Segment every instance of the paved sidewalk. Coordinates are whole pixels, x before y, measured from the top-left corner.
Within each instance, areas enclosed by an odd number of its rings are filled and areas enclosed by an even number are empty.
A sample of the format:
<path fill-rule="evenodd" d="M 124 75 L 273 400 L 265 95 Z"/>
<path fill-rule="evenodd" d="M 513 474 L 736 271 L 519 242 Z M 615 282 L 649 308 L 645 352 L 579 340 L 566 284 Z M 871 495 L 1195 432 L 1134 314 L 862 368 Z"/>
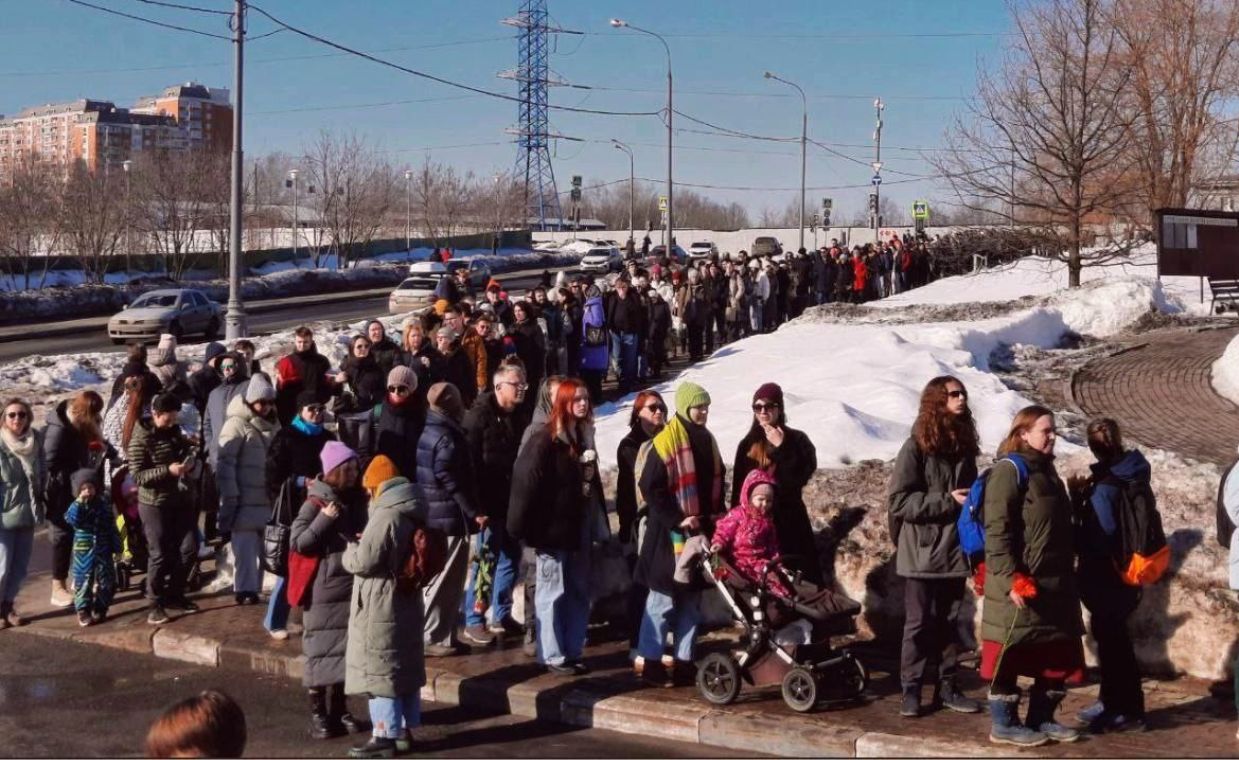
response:
<path fill-rule="evenodd" d="M 989 756 L 1015 753 L 987 742 L 988 716 L 942 712 L 915 721 L 898 718 L 898 684 L 883 658 L 858 647 L 873 676 L 866 701 L 824 707 L 803 716 L 790 711 L 776 691 L 745 690 L 737 704 L 717 709 L 702 700 L 695 688 L 643 689 L 628 673 L 624 642 L 600 641 L 587 648 L 591 675 L 571 680 L 544 673 L 520 651 L 519 643 L 463 657 L 427 660 L 428 681 L 422 696 L 437 702 L 730 749 L 793 756 Z M 300 637 L 295 634 L 282 643 L 270 639 L 261 628 L 262 607 L 236 607 L 230 594 L 196 597 L 204 610 L 156 628 L 145 623 L 145 605 L 132 590 L 122 594 L 106 624 L 80 629 L 71 610 L 53 610 L 47 603 L 48 579 L 41 573 L 28 581 L 18 607 L 33 620 L 29 626 L 0 633 L 0 637 L 34 635 L 70 640 L 207 666 L 237 668 L 299 679 L 302 668 Z M 1073 745 L 1050 745 L 1037 750 L 1037 756 L 1105 757 L 1233 756 L 1239 748 L 1234 736 L 1234 707 L 1209 697 L 1203 682 L 1147 682 L 1151 732 L 1090 738 Z M 1062 712 L 1068 716 L 1095 699 L 1096 686 L 1073 690 Z M 983 686 L 971 671 L 965 671 L 963 684 L 972 694 L 983 695 Z M 718 634 L 708 646 L 726 646 Z"/>
<path fill-rule="evenodd" d="M 1116 419 L 1131 438 L 1147 446 L 1170 450 L 1204 461 L 1227 465 L 1235 459 L 1236 446 L 1239 442 L 1239 408 L 1216 394 L 1211 385 L 1211 365 L 1219 358 L 1239 328 L 1227 327 L 1219 329 L 1193 329 L 1175 328 L 1149 333 L 1117 354 L 1092 361 L 1079 370 L 1071 381 L 1073 400 L 1088 416 L 1109 416 Z"/>

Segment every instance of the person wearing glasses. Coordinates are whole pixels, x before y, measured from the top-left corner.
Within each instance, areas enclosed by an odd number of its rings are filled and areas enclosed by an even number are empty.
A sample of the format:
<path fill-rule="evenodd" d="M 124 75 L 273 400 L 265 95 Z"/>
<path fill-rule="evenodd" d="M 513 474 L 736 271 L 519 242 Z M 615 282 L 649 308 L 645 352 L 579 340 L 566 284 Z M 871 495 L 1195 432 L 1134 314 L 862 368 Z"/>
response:
<path fill-rule="evenodd" d="M 511 618 L 512 597 L 521 555 L 521 542 L 507 533 L 507 519 L 513 469 L 528 420 L 522 411 L 522 403 L 528 390 L 525 371 L 518 361 L 501 364 L 493 376 L 494 389 L 481 394 L 465 416 L 463 425 L 474 471 L 479 477 L 480 532 L 475 539 L 475 558 L 483 554 L 485 547 L 496 560 L 490 598 L 476 598 L 477 561 L 472 562 L 466 584 L 464 640 L 469 643 L 487 647 L 495 641 L 494 631 L 507 635 L 520 635 L 525 629 Z M 486 627 L 486 610 L 491 610 L 491 630 Z"/>
<path fill-rule="evenodd" d="M 921 715 L 921 691 L 926 681 L 936 684 L 932 705 L 967 713 L 980 712 L 980 705 L 960 692 L 956 685 L 956 658 L 959 647 L 958 618 L 970 568 L 958 542 L 957 521 L 962 505 L 977 475 L 978 436 L 963 382 L 952 376 L 940 376 L 930 380 L 921 393 L 919 411 L 910 436 L 897 455 L 887 490 L 888 520 L 896 551 L 896 573 L 904 579 L 905 622 L 901 655 L 902 701 L 900 711 L 905 718 Z"/>
<path fill-rule="evenodd" d="M 395 464 L 400 475 L 414 483 L 416 476 L 416 448 L 424 427 L 426 416 L 425 404 L 417 394 L 418 377 L 410 367 L 398 364 L 387 375 L 386 396 L 379 407 L 375 423 L 373 455 L 385 455 Z"/>
<path fill-rule="evenodd" d="M 546 424 L 534 430 L 516 462 L 511 488 L 511 506 L 506 519 L 509 534 L 535 549 L 538 581 L 535 598 L 538 661 L 549 671 L 558 675 L 577 676 L 590 672 L 582 658 L 590 612 L 590 569 L 594 545 L 605 537 L 599 535 L 606 511 L 597 465 L 590 395 L 582 381 L 565 378 L 556 390 L 551 412 Z"/>
<path fill-rule="evenodd" d="M 640 449 L 665 427 L 667 416 L 666 403 L 657 391 L 643 390 L 637 394 L 630 417 L 628 434 L 619 443 L 617 451 L 616 511 L 619 519 L 618 538 L 621 544 L 632 549 L 630 556 L 630 571 L 635 568 L 635 555 L 639 552 L 638 505 L 636 477 L 636 466 Z M 630 629 L 630 655 L 636 659 L 641 616 L 649 589 L 634 581 L 630 588 L 628 611 Z"/>
<path fill-rule="evenodd" d="M 13 609 L 16 597 L 27 572 L 32 552 L 35 528 L 43 522 L 45 514 L 44 489 L 46 474 L 42 433 L 32 427 L 33 416 L 30 405 L 22 399 L 12 398 L 6 402 L 0 426 L 0 487 L 3 495 L 0 499 L 0 629 L 24 625 L 26 621 Z"/>
<path fill-rule="evenodd" d="M 819 586 L 824 583 L 812 525 L 801 493 L 817 469 L 816 449 L 805 432 L 788 427 L 782 387 L 774 383 L 765 383 L 757 389 L 752 400 L 753 420 L 749 431 L 738 445 L 734 461 L 730 502 L 733 508 L 741 503 L 741 487 L 751 470 L 760 469 L 777 480 L 773 518 L 785 565 L 791 572 L 800 571 L 805 580 Z"/>
<path fill-rule="evenodd" d="M 291 520 L 293 512 L 305 500 L 307 485 L 320 473 L 320 455 L 327 442 L 335 439 L 334 435 L 324 428 L 325 406 L 311 393 L 303 391 L 297 400 L 298 413 L 289 426 L 280 428 L 271 443 L 266 459 L 266 480 L 270 504 L 275 505 L 283 493 L 292 508 L 286 515 Z M 288 637 L 287 624 L 290 609 L 285 591 L 286 577 L 278 577 L 270 597 L 264 627 L 275 640 L 283 640 Z"/>
<path fill-rule="evenodd" d="M 354 401 L 349 411 L 368 411 L 383 400 L 385 384 L 383 379 L 390 368 L 382 368 L 373 353 L 373 344 L 369 337 L 359 334 L 353 337 L 350 344 L 350 354 L 341 363 L 341 369 L 347 379 L 347 384 Z"/>

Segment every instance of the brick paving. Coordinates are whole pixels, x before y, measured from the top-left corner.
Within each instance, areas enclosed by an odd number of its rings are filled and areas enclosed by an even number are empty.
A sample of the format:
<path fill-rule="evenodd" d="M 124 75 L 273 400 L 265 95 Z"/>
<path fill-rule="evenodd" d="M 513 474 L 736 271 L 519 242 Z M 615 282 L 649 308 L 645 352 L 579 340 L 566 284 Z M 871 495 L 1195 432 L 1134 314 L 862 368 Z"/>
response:
<path fill-rule="evenodd" d="M 1239 331 L 1239 327 L 1222 329 L 1192 330 L 1176 328 L 1148 333 L 1124 352 L 1095 360 L 1085 365 L 1072 380 L 1072 392 L 1075 403 L 1088 416 L 1111 416 L 1120 423 L 1126 436 L 1146 446 L 1174 451 L 1189 457 L 1218 464 L 1228 464 L 1234 460 L 1239 437 L 1239 408 L 1213 391 L 1210 379 L 1212 365 Z"/>

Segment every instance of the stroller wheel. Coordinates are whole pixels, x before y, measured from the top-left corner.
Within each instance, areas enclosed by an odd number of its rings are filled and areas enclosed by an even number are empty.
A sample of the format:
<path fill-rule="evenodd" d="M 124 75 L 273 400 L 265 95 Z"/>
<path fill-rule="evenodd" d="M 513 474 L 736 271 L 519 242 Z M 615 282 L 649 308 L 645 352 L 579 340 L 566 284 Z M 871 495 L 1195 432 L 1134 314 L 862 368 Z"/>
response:
<path fill-rule="evenodd" d="M 817 704 L 818 684 L 814 674 L 801 667 L 795 667 L 786 674 L 782 683 L 782 695 L 789 707 L 798 712 L 808 712 Z"/>
<path fill-rule="evenodd" d="M 697 684 L 700 692 L 705 699 L 712 704 L 719 705 L 731 704 L 737 697 L 741 687 L 741 678 L 738 665 L 729 654 L 716 652 L 708 655 L 698 664 Z"/>
<path fill-rule="evenodd" d="M 868 684 L 868 675 L 867 670 L 861 660 L 850 655 L 844 669 L 843 681 L 853 699 L 859 699 L 864 693 Z"/>

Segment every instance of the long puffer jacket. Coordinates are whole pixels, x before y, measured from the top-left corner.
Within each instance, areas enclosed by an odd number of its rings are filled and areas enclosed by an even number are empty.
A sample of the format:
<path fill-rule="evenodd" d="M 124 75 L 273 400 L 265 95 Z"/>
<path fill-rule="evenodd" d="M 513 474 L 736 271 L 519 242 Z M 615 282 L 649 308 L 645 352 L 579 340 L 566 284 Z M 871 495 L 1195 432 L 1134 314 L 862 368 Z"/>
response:
<path fill-rule="evenodd" d="M 395 581 L 408 555 L 415 529 L 425 523 L 427 511 L 415 485 L 402 478 L 393 478 L 382 485 L 372 500 L 369 520 L 359 541 L 349 543 L 342 557 L 344 569 L 354 575 L 347 641 L 345 691 L 349 694 L 394 698 L 417 694 L 426 681 L 422 635 L 424 615 L 422 594 L 418 591 L 404 592 L 397 589 Z"/>
<path fill-rule="evenodd" d="M 218 469 L 219 437 L 227 418 L 229 406 L 234 398 L 243 395 L 248 386 L 249 377 L 234 376 L 231 381 L 225 381 L 210 392 L 203 417 L 203 445 L 212 469 Z"/>
<path fill-rule="evenodd" d="M 220 497 L 219 526 L 221 531 L 249 531 L 262 529 L 270 518 L 271 505 L 268 499 L 266 468 L 269 447 L 280 425 L 275 419 L 264 419 L 254 414 L 242 397 L 235 397 L 229 407 L 229 416 L 220 435 L 220 450 L 216 475 Z"/>
<path fill-rule="evenodd" d="M 896 573 L 902 577 L 921 578 L 963 578 L 970 574 L 967 562 L 960 548 L 957 525 L 961 507 L 950 494 L 953 490 L 970 488 L 977 476 L 975 458 L 968 456 L 952 458 L 923 454 L 914 438 L 908 438 L 897 456 L 888 486 L 888 513 L 893 532 L 897 530 L 896 548 Z"/>
<path fill-rule="evenodd" d="M 44 456 L 42 431 L 30 429 L 28 434 L 34 439 L 30 465 L 24 465 L 22 459 L 10 449 L 6 442 L 0 439 L 0 528 L 11 530 L 32 528 L 41 523 L 45 517 L 44 488 L 46 477 L 46 465 Z"/>
<path fill-rule="evenodd" d="M 338 496 L 327 483 L 315 480 L 309 487 L 307 497 L 292 524 L 290 536 L 290 548 L 300 554 L 319 557 L 320 561 L 303 614 L 304 631 L 302 645 L 306 658 L 302 683 L 307 687 L 319 687 L 345 682 L 345 659 L 354 576 L 345 569 L 342 560 L 348 539 L 363 531 L 367 516 L 364 492 L 358 490 Z M 320 507 L 335 500 L 344 506 L 339 516 L 333 519 L 322 513 Z"/>
<path fill-rule="evenodd" d="M 428 413 L 425 426 L 417 445 L 417 465 L 416 480 L 427 502 L 429 527 L 444 531 L 448 536 L 464 536 L 474 531 L 479 511 L 475 476 L 464 431 L 460 424 L 432 408 Z"/>

